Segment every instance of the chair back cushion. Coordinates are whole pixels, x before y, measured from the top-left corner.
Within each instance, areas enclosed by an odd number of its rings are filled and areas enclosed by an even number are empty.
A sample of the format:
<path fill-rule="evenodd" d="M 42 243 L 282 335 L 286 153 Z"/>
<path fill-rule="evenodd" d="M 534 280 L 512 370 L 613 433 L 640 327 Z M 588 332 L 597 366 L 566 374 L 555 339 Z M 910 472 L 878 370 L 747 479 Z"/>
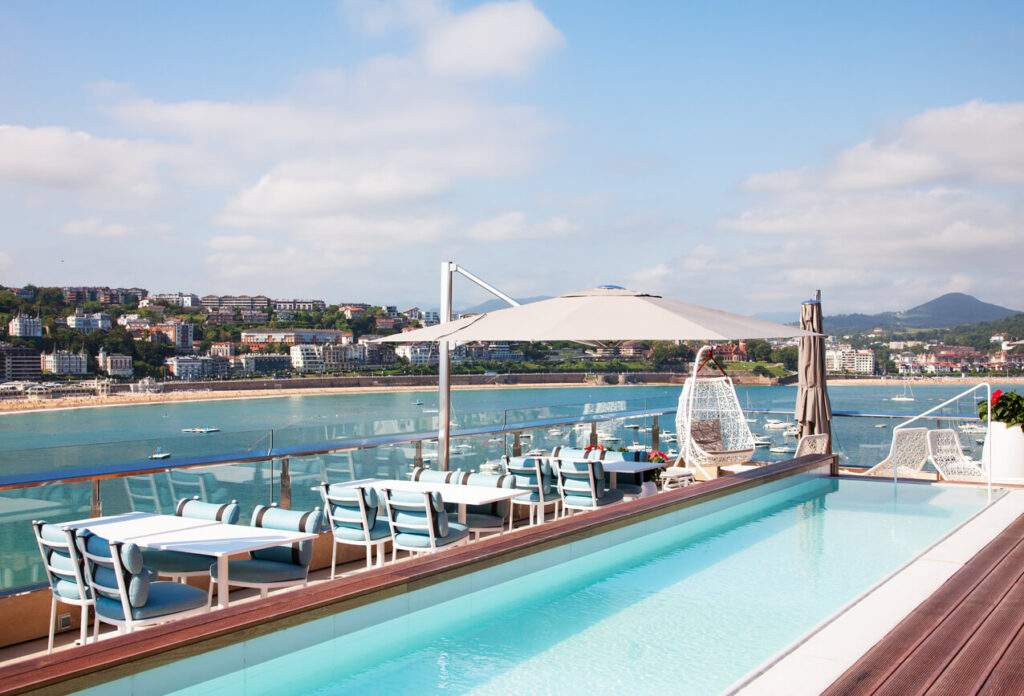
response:
<path fill-rule="evenodd" d="M 378 497 L 376 491 L 370 487 L 333 485 L 323 488 L 325 504 L 330 511 L 330 517 L 335 527 L 345 527 L 357 529 L 363 529 L 363 511 L 365 510 L 366 520 L 369 528 L 373 527 L 376 522 L 378 510 Z"/>
<path fill-rule="evenodd" d="M 131 607 L 144 607 L 148 601 L 151 576 L 143 567 L 142 553 L 139 546 L 131 542 L 111 545 L 107 540 L 85 530 L 77 532 L 78 547 L 87 558 L 88 570 L 92 579 L 92 585 L 98 596 L 103 596 L 120 601 L 120 593 L 117 574 L 120 569 L 122 583 L 127 591 L 127 598 Z M 120 550 L 116 564 L 111 549 L 119 546 Z"/>
<path fill-rule="evenodd" d="M 691 427 L 691 434 L 693 441 L 698 447 L 706 452 L 720 452 L 724 450 L 724 445 L 722 437 L 720 420 L 716 419 L 707 419 L 705 420 L 695 420 Z"/>
<path fill-rule="evenodd" d="M 462 473 L 460 470 L 448 471 L 439 471 L 422 467 L 418 467 L 412 470 L 411 480 L 429 483 L 450 483 L 461 477 Z"/>
<path fill-rule="evenodd" d="M 491 474 L 470 472 L 465 476 L 465 485 L 484 486 L 490 486 L 501 488 L 512 489 L 516 488 L 516 479 L 514 475 L 508 474 Z M 507 499 L 493 503 L 482 505 L 467 505 L 467 514 L 488 514 L 503 518 L 508 514 L 510 503 Z"/>
<path fill-rule="evenodd" d="M 313 533 L 320 529 L 322 514 L 319 509 L 308 511 L 295 511 L 266 506 L 257 506 L 253 512 L 251 526 L 278 530 Z M 313 543 L 311 539 L 286 545 L 277 546 L 250 552 L 250 558 L 254 560 L 265 560 L 308 567 L 313 558 Z"/>
<path fill-rule="evenodd" d="M 53 592 L 60 597 L 70 599 L 86 599 L 91 596 L 85 577 L 85 569 L 79 554 L 75 552 L 73 543 L 69 543 L 68 534 L 60 526 L 43 522 L 33 522 L 33 526 Z"/>
<path fill-rule="evenodd" d="M 240 516 L 240 507 L 236 501 L 225 504 L 220 504 L 205 502 L 195 499 L 185 498 L 178 500 L 175 509 L 175 516 L 219 521 L 229 524 L 236 524 Z"/>
<path fill-rule="evenodd" d="M 438 492 L 424 493 L 420 492 L 387 490 L 388 508 L 392 526 L 395 532 L 429 536 L 431 529 L 435 537 L 442 538 L 448 535 L 448 521 L 442 497 Z"/>
<path fill-rule="evenodd" d="M 604 493 L 604 469 L 600 461 L 560 461 L 559 466 L 559 473 L 562 491 L 564 495 L 603 497 Z"/>

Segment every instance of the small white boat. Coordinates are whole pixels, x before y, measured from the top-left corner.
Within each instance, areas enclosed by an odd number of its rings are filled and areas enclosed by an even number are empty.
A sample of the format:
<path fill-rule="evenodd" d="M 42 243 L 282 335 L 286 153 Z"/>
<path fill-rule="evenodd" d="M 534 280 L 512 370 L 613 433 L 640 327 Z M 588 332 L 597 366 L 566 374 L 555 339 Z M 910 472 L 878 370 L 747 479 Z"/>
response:
<path fill-rule="evenodd" d="M 790 445 L 784 445 L 776 445 L 771 447 L 769 451 L 772 453 L 796 453 L 796 448 Z"/>
<path fill-rule="evenodd" d="M 678 441 L 675 435 L 671 433 L 666 434 L 662 434 L 659 439 L 663 442 L 673 443 Z"/>
<path fill-rule="evenodd" d="M 530 433 L 523 432 L 525 433 L 521 433 L 520 438 L 523 440 L 532 440 L 533 435 Z"/>
<path fill-rule="evenodd" d="M 421 406 L 425 403 L 421 400 L 419 399 L 415 399 L 417 400 L 411 401 L 412 405 L 419 406 Z"/>
<path fill-rule="evenodd" d="M 609 435 L 605 436 L 602 436 L 598 439 L 602 442 L 612 443 L 616 443 L 621 442 L 621 438 L 619 438 L 613 435 Z"/>
<path fill-rule="evenodd" d="M 904 388 L 903 394 L 891 397 L 890 401 L 903 402 L 915 402 L 916 400 L 911 389 L 909 384 L 906 384 Z"/>
<path fill-rule="evenodd" d="M 149 459 L 154 460 L 160 460 L 167 459 L 171 457 L 171 453 L 162 451 L 162 450 L 159 446 L 149 457 Z"/>
<path fill-rule="evenodd" d="M 794 425 L 789 426 L 783 433 L 784 436 L 793 437 L 798 437 L 798 428 Z"/>
<path fill-rule="evenodd" d="M 643 426 L 638 429 L 639 434 L 640 433 L 647 433 L 651 432 L 652 428 L 651 427 Z"/>
<path fill-rule="evenodd" d="M 565 434 L 563 431 L 556 428 L 553 428 L 547 431 L 547 436 L 554 438 L 561 438 L 565 436 Z"/>
<path fill-rule="evenodd" d="M 985 438 L 976 438 L 976 444 L 979 445 L 984 445 L 985 443 Z"/>
<path fill-rule="evenodd" d="M 768 430 L 785 430 L 791 427 L 790 424 L 781 420 L 769 418 L 765 423 L 764 428 Z"/>
<path fill-rule="evenodd" d="M 753 436 L 755 447 L 768 447 L 772 446 L 772 441 L 770 437 L 765 435 L 757 434 L 753 434 Z"/>
<path fill-rule="evenodd" d="M 885 428 L 889 427 L 888 424 L 884 423 L 874 424 L 875 429 L 876 428 Z"/>
<path fill-rule="evenodd" d="M 987 433 L 987 426 L 979 423 L 964 423 L 959 426 L 960 432 L 971 434 L 983 434 Z"/>
<path fill-rule="evenodd" d="M 647 450 L 647 448 L 644 444 L 636 444 L 628 445 L 626 448 L 627 451 L 632 452 L 642 452 Z"/>
<path fill-rule="evenodd" d="M 638 424 L 625 424 L 623 427 L 626 429 L 630 429 L 639 430 L 641 426 Z"/>
<path fill-rule="evenodd" d="M 204 434 L 215 432 L 219 432 L 219 428 L 212 426 L 197 426 L 195 427 L 182 429 L 182 432 Z"/>

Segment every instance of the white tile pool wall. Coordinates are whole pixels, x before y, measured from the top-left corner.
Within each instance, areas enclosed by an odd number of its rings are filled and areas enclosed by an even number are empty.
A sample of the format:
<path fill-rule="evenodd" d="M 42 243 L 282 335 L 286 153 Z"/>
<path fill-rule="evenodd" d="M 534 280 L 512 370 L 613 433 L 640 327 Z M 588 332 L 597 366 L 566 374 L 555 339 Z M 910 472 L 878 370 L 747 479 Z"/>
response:
<path fill-rule="evenodd" d="M 439 622 L 451 621 L 457 615 L 477 618 L 507 610 L 507 605 L 535 597 L 538 583 L 555 593 L 560 584 L 574 582 L 590 574 L 605 574 L 610 567 L 627 565 L 661 547 L 676 546 L 745 515 L 762 513 L 766 496 L 785 491 L 785 495 L 774 497 L 769 508 L 806 494 L 810 488 L 833 485 L 828 465 L 779 479 L 546 550 L 423 588 L 342 612 L 94 687 L 77 693 L 84 696 L 153 696 L 189 688 L 192 695 L 242 691 L 240 681 L 256 686 L 262 679 L 288 670 L 291 655 L 303 650 L 305 659 L 343 669 L 341 662 L 355 664 L 369 656 L 380 657 L 384 640 L 395 631 L 406 637 L 433 632 Z M 535 573 L 535 582 L 517 584 L 516 579 Z M 559 566 L 573 562 L 571 579 Z M 344 651 L 334 649 L 344 639 Z M 602 553 L 616 546 L 615 554 Z M 644 544 L 629 544 L 643 538 Z"/>

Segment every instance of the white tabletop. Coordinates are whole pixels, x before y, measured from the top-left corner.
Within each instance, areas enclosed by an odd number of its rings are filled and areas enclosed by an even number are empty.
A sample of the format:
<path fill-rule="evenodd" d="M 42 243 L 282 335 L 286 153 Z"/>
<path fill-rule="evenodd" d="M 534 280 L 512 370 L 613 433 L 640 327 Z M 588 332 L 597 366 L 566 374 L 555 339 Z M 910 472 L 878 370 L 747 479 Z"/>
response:
<path fill-rule="evenodd" d="M 95 534 L 108 540 L 122 542 L 139 540 L 139 538 L 184 530 L 190 530 L 223 523 L 211 520 L 138 512 L 132 512 L 119 515 L 78 520 L 61 524 L 62 528 L 86 528 Z M 149 545 L 147 540 L 144 544 L 141 540 L 139 545 Z"/>
<path fill-rule="evenodd" d="M 392 479 L 363 479 L 339 484 L 332 484 L 345 487 L 356 486 L 369 486 L 379 491 L 383 489 L 416 492 L 439 492 L 443 501 L 463 505 L 484 505 L 525 495 L 529 495 L 530 491 L 489 486 L 466 485 Z"/>
<path fill-rule="evenodd" d="M 601 461 L 602 466 L 606 472 L 623 473 L 638 473 L 653 470 L 667 465 L 662 462 L 654 462 L 614 461 Z"/>
<path fill-rule="evenodd" d="M 257 550 L 274 546 L 315 539 L 319 534 L 294 532 L 273 529 L 216 523 L 208 526 L 170 531 L 136 540 L 145 542 L 145 546 L 162 550 L 201 554 L 216 557 Z"/>

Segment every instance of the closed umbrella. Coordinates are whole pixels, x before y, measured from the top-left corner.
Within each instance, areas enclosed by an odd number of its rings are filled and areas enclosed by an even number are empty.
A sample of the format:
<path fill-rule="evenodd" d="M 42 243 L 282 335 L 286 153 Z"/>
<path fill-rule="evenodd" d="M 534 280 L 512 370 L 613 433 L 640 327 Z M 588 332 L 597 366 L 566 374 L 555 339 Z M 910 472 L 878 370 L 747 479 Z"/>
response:
<path fill-rule="evenodd" d="M 801 328 L 810 333 L 800 337 L 798 374 L 799 380 L 795 412 L 799 436 L 818 434 L 830 434 L 830 423 L 832 415 L 826 384 L 825 370 L 824 339 L 822 332 L 823 321 L 820 298 L 801 304 Z M 831 437 L 828 450 L 831 451 Z"/>

